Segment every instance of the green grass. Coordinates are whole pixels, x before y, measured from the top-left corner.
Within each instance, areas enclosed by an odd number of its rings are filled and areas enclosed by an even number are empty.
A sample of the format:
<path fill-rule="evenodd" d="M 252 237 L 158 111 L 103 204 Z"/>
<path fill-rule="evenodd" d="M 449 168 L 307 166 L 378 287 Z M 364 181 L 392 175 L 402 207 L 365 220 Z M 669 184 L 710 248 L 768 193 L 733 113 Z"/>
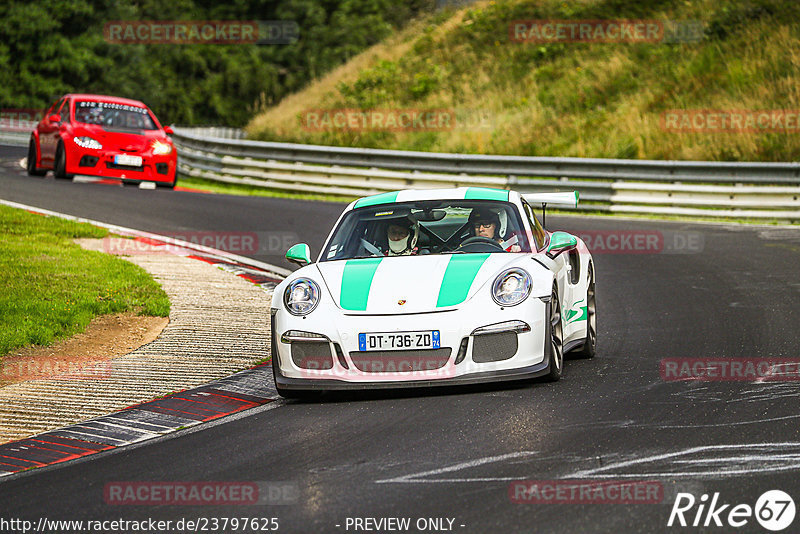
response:
<path fill-rule="evenodd" d="M 95 316 L 136 310 L 140 315 L 169 316 L 170 304 L 167 295 L 145 270 L 126 261 L 104 253 L 85 250 L 71 241 L 75 238 L 102 238 L 109 234 L 106 230 L 86 224 L 32 214 L 23 210 L 0 206 L 0 340 L 0 357 L 16 348 L 32 345 L 48 345 L 83 331 Z"/>

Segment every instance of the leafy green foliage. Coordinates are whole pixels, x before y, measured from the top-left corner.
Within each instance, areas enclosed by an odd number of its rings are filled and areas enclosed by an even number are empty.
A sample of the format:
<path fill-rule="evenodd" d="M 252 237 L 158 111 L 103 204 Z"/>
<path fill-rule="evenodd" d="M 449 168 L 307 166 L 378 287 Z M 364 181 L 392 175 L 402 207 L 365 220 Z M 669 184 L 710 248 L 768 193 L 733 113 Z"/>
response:
<path fill-rule="evenodd" d="M 34 0 L 7 0 L 0 4 L 0 108 L 44 108 L 66 92 L 98 93 L 133 98 L 147 103 L 163 123 L 236 125 L 244 125 L 257 110 L 273 104 L 386 36 L 416 15 L 433 8 L 434 0 L 410 0 L 399 4 L 390 0 L 279 0 L 242 0 L 220 3 L 203 0 L 179 0 L 171 2 L 152 0 Z M 195 20 L 290 20 L 298 23 L 300 40 L 288 45 L 220 44 L 112 44 L 104 40 L 103 29 L 107 22 L 140 20 L 190 21 Z"/>

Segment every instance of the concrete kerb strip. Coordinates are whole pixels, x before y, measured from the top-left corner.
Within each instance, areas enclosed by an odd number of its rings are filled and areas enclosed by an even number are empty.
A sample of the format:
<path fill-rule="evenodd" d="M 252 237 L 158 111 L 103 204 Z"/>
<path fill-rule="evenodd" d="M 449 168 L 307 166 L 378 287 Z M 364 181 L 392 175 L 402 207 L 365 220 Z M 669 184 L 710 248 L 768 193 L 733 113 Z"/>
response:
<path fill-rule="evenodd" d="M 170 254 L 146 254 L 125 258 L 147 269 L 162 285 L 172 301 L 170 323 L 156 340 L 126 355 L 109 360 L 108 364 L 81 369 L 78 376 L 58 377 L 15 383 L 0 389 L 0 442 L 10 439 L 19 440 L 0 445 L 0 476 L 61 462 L 149 439 L 277 400 L 270 365 L 261 365 L 221 378 L 269 357 L 269 309 L 272 287 L 291 271 L 214 249 L 158 235 L 62 214 L 0 199 L 0 204 L 104 227 L 119 235 L 141 238 L 147 243 Z M 83 245 L 93 242 L 95 248 L 102 247 L 100 240 L 87 240 Z M 183 390 L 155 400 L 147 400 L 177 390 Z"/>
<path fill-rule="evenodd" d="M 0 198 L 0 204 L 39 214 L 56 217 L 73 221 L 86 223 L 107 229 L 119 235 L 151 239 L 203 254 L 211 258 L 240 263 L 282 277 L 288 276 L 292 271 L 287 269 L 202 245 L 188 242 L 157 234 L 137 230 L 93 220 L 74 216 L 6 200 Z"/>

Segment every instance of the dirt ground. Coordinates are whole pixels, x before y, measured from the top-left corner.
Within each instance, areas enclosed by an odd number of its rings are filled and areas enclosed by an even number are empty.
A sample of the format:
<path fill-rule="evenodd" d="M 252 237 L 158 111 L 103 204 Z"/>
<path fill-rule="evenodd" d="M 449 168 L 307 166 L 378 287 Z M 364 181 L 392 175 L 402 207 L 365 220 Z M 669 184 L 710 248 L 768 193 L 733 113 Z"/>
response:
<path fill-rule="evenodd" d="M 118 314 L 95 317 L 85 332 L 59 342 L 49 347 L 28 347 L 11 352 L 0 360 L 0 387 L 27 380 L 69 376 L 77 379 L 81 378 L 81 369 L 94 368 L 95 372 L 91 376 L 98 377 L 96 370 L 105 368 L 111 370 L 109 360 L 128 353 L 154 340 L 168 324 L 169 318 L 138 316 L 134 311 Z"/>

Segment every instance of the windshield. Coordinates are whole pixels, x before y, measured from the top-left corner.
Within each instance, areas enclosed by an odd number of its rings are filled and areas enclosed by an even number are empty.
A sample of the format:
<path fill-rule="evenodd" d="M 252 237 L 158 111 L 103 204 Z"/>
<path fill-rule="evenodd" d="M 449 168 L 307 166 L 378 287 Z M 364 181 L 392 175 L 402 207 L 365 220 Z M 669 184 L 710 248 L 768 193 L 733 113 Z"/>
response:
<path fill-rule="evenodd" d="M 90 101 L 77 101 L 75 109 L 75 120 L 80 123 L 97 125 L 109 128 L 144 130 L 153 130 L 157 128 L 146 108 L 122 104 Z"/>
<path fill-rule="evenodd" d="M 346 214 L 339 224 L 325 248 L 321 261 L 328 261 L 378 256 L 383 256 L 509 252 L 531 252 L 519 214 L 514 205 L 508 202 L 451 200 L 439 201 L 424 201 L 381 205 L 357 209 Z"/>

